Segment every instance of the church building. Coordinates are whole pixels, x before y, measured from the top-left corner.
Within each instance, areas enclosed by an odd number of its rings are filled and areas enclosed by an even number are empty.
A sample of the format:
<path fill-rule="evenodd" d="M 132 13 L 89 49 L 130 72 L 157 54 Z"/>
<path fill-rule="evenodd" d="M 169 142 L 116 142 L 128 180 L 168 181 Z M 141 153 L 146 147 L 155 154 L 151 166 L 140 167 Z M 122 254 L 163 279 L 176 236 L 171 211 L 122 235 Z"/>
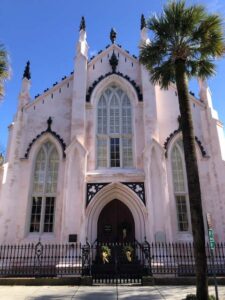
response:
<path fill-rule="evenodd" d="M 88 45 L 85 22 L 82 17 L 74 62 L 74 71 L 33 99 L 30 95 L 31 79 L 29 61 L 25 69 L 19 94 L 16 116 L 10 125 L 6 160 L 0 164 L 0 244 L 32 243 L 40 240 L 44 243 L 91 242 L 99 241 L 108 242 L 127 242 L 135 240 L 141 243 L 145 240 L 152 242 L 173 242 L 192 241 L 189 201 L 181 130 L 179 124 L 179 108 L 176 86 L 172 81 L 168 90 L 164 90 L 150 82 L 150 75 L 135 55 L 132 55 L 116 42 L 116 32 L 112 29 L 110 35 L 110 43 L 94 57 L 88 58 Z M 225 241 L 225 143 L 223 127 L 213 106 L 210 90 L 206 82 L 199 79 L 199 98 L 190 92 L 190 97 L 194 126 L 196 147 L 202 195 L 203 215 L 210 214 L 217 242 Z M 147 35 L 147 28 L 142 24 L 140 34 L 140 45 L 150 42 Z"/>

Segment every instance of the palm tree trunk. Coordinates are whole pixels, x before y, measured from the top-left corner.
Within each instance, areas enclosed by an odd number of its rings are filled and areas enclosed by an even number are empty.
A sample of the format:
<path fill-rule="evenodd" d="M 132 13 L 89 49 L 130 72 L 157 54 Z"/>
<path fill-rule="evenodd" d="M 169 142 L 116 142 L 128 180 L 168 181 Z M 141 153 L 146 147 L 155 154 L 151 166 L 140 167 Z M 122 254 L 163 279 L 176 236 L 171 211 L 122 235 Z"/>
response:
<path fill-rule="evenodd" d="M 205 239 L 203 215 L 202 209 L 200 185 L 195 144 L 194 132 L 191 109 L 191 105 L 189 100 L 188 83 L 185 71 L 185 61 L 179 58 L 175 63 L 176 80 L 181 118 L 181 127 L 183 138 L 184 151 L 188 185 L 190 209 L 191 213 L 191 220 L 194 246 L 194 250 L 196 270 L 196 276 L 197 300 L 204 300 L 208 299 L 207 263 L 205 248 Z"/>

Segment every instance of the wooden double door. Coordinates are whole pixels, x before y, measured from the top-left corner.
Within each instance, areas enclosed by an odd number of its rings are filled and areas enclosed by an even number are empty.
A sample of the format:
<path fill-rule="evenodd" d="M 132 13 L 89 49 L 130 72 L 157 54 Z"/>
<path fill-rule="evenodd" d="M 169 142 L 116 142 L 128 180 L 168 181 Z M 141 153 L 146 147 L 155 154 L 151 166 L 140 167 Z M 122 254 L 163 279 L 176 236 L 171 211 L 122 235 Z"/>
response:
<path fill-rule="evenodd" d="M 125 242 L 125 243 L 129 242 L 133 242 L 135 239 L 135 225 L 133 217 L 131 212 L 127 206 L 119 200 L 114 199 L 105 206 L 102 210 L 99 216 L 97 228 L 98 241 L 103 242 L 121 242 L 119 243 Z"/>

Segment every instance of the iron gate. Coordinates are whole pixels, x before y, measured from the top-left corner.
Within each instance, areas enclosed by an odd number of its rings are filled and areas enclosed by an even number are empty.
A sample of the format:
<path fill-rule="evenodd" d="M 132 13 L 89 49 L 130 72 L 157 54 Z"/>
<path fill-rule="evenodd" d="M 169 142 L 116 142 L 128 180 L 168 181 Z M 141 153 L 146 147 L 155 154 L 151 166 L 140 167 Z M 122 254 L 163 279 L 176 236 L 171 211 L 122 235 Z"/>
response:
<path fill-rule="evenodd" d="M 147 242 L 143 244 L 141 244 L 136 241 L 135 242 L 123 243 L 105 243 L 97 242 L 92 245 L 91 250 L 91 274 L 93 278 L 93 283 L 113 283 L 117 284 L 126 283 L 141 283 L 142 277 L 151 274 L 151 270 L 149 246 Z"/>

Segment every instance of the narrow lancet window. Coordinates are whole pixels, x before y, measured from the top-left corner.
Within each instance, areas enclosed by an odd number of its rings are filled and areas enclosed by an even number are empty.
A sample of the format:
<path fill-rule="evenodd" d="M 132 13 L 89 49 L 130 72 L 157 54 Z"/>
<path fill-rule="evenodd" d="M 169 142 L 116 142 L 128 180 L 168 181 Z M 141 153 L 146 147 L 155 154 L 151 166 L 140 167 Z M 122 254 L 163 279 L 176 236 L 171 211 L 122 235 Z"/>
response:
<path fill-rule="evenodd" d="M 188 205 L 187 206 L 188 196 L 186 180 L 186 176 L 184 160 L 183 144 L 181 140 L 178 140 L 174 145 L 171 154 L 171 161 L 172 169 L 173 183 L 174 195 L 176 204 L 176 208 L 177 218 L 178 229 L 180 232 L 184 232 L 189 230 Z"/>
<path fill-rule="evenodd" d="M 34 174 L 33 178 L 32 199 L 32 203 L 30 223 L 30 232 L 45 233 L 54 231 L 54 223 L 55 205 L 57 186 L 58 173 L 59 161 L 59 156 L 57 151 L 55 147 L 52 143 L 48 142 L 42 146 L 37 155 L 35 163 Z"/>

